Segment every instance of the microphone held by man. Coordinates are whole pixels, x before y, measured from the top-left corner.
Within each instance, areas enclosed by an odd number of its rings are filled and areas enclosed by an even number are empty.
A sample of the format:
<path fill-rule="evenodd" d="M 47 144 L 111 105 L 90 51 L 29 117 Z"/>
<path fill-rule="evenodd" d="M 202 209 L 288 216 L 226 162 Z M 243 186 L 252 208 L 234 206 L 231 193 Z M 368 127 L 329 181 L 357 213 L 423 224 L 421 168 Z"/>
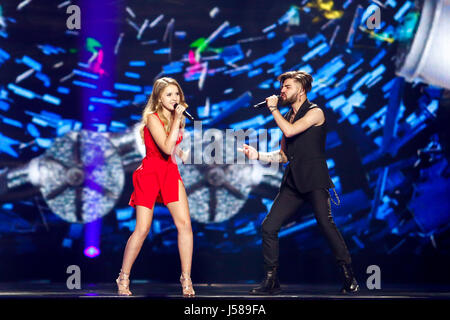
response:
<path fill-rule="evenodd" d="M 265 101 L 267 100 L 263 101 L 252 106 L 255 108 L 258 108 L 263 107 L 267 105 L 267 101 Z M 282 97 L 279 95 L 277 95 L 277 98 L 279 99 Z"/>

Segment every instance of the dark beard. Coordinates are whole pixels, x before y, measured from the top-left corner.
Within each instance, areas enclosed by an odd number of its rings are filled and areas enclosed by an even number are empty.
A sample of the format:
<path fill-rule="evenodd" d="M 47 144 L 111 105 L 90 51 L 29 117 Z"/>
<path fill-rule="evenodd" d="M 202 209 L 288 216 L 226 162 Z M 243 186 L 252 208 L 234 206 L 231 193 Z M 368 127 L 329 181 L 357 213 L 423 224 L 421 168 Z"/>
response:
<path fill-rule="evenodd" d="M 298 95 L 299 94 L 297 94 L 293 96 L 289 99 L 281 99 L 280 104 L 283 106 L 291 105 L 297 101 Z"/>

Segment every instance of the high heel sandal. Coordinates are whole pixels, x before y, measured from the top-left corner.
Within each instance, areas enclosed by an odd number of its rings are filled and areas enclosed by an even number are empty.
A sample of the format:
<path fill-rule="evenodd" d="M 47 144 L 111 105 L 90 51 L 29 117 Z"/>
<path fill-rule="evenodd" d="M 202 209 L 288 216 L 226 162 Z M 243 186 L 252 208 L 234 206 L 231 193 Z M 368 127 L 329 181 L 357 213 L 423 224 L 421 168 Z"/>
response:
<path fill-rule="evenodd" d="M 183 297 L 195 297 L 195 293 L 191 279 L 189 276 L 185 277 L 184 278 L 183 273 L 180 277 L 180 282 L 182 287 Z"/>
<path fill-rule="evenodd" d="M 131 291 L 129 289 L 129 285 L 130 281 L 129 278 L 129 274 L 123 273 L 121 269 L 119 276 L 116 280 L 116 281 L 118 288 L 118 294 L 121 296 L 128 296 L 132 295 Z"/>

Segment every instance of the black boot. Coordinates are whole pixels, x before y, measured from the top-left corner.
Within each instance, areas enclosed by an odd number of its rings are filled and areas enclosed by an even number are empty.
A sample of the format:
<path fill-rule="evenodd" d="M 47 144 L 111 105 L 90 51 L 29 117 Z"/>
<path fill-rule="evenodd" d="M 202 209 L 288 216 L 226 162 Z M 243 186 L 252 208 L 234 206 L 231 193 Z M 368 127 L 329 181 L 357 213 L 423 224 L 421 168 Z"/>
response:
<path fill-rule="evenodd" d="M 266 271 L 266 273 L 265 277 L 259 286 L 255 288 L 251 289 L 249 293 L 252 295 L 272 295 L 277 294 L 281 292 L 280 284 L 278 278 L 277 272 L 277 268 L 275 267 L 271 269 Z"/>
<path fill-rule="evenodd" d="M 351 264 L 341 263 L 339 265 L 342 275 L 344 284 L 341 290 L 341 293 L 354 293 L 359 292 L 360 288 L 354 275 Z"/>

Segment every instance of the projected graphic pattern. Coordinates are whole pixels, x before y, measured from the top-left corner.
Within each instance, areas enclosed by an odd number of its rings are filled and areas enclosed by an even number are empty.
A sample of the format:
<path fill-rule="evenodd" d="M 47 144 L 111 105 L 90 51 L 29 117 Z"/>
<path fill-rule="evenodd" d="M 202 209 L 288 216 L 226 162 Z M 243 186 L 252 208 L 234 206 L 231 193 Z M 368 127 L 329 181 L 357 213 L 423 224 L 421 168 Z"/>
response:
<path fill-rule="evenodd" d="M 330 124 L 327 143 L 328 166 L 343 205 L 332 208 L 335 219 L 354 252 L 370 246 L 393 253 L 407 243 L 419 253 L 422 247 L 447 230 L 450 218 L 448 202 L 436 201 L 444 198 L 449 187 L 447 158 L 443 151 L 443 136 L 435 127 L 442 89 L 420 83 L 408 84 L 394 74 L 398 30 L 405 21 L 410 24 L 415 4 L 411 1 L 386 1 L 382 8 L 380 29 L 369 30 L 366 25 L 369 2 L 315 0 L 276 5 L 262 0 L 255 8 L 234 1 L 206 6 L 193 1 L 155 5 L 138 1 L 115 2 L 99 1 L 103 9 L 95 12 L 96 24 L 103 29 L 103 39 L 82 23 L 80 30 L 66 30 L 68 1 L 46 5 L 33 2 L 3 3 L 0 12 L 0 129 L 2 225 L 17 226 L 1 229 L 6 234 L 26 231 L 31 233 L 57 215 L 63 220 L 55 220 L 54 225 L 92 221 L 80 214 L 91 200 L 97 204 L 97 216 L 115 216 L 117 230 L 133 230 L 135 225 L 134 210 L 126 205 L 131 189 L 123 187 L 144 154 L 135 126 L 156 78 L 167 75 L 179 80 L 186 95 L 190 111 L 202 124 L 204 129 L 277 129 L 268 110 L 255 111 L 251 105 L 278 91 L 276 76 L 285 71 L 301 69 L 313 74 L 314 82 L 308 98 L 324 107 Z M 213 247 L 227 252 L 260 245 L 259 227 L 277 192 L 283 169 L 275 175 L 268 175 L 262 165 L 179 165 L 186 184 L 198 247 Z M 88 170 L 85 162 L 76 173 L 61 163 L 48 173 L 54 187 L 44 181 L 33 183 L 33 171 L 27 169 L 39 157 L 51 155 L 65 136 L 92 137 L 99 150 L 93 170 L 99 170 L 103 182 L 88 183 L 82 172 Z M 166 208 L 157 207 L 150 237 L 158 249 L 176 248 L 176 230 Z M 311 212 L 307 209 L 281 230 L 280 237 L 294 237 L 302 247 L 314 247 L 314 241 L 307 241 L 315 221 Z M 72 224 L 61 245 L 69 248 L 80 235 L 80 225 Z M 95 14 L 86 2 L 79 2 L 82 18 Z M 30 224 L 21 212 L 32 211 L 43 218 Z M 281 134 L 270 136 L 269 151 L 278 147 Z M 52 204 L 65 193 L 72 192 L 72 200 L 61 198 L 61 204 Z M 60 177 L 65 174 L 75 182 L 63 183 Z M 187 131 L 193 135 L 192 123 L 187 121 Z M 82 189 L 73 186 L 84 184 L 82 194 L 74 195 Z M 73 141 L 60 148 L 72 148 Z M 84 157 L 95 150 L 85 150 Z"/>

